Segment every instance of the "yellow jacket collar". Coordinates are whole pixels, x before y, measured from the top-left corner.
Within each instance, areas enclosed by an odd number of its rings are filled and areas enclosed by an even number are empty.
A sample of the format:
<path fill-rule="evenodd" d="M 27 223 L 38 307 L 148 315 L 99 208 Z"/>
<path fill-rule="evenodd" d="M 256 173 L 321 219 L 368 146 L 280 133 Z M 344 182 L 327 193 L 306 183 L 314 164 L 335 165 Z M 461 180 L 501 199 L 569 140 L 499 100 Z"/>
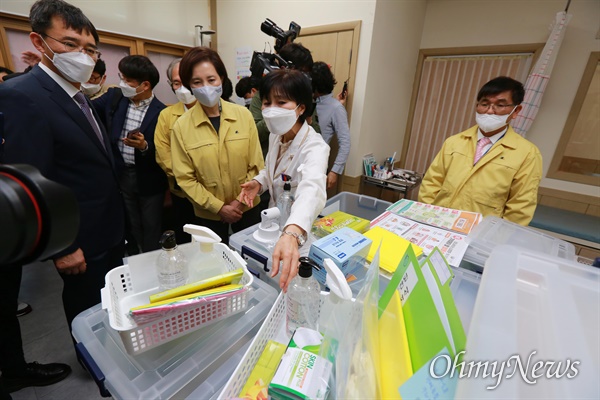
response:
<path fill-rule="evenodd" d="M 513 148 L 517 148 L 519 139 L 521 138 L 519 134 L 516 133 L 510 125 L 509 125 L 506 133 L 503 138 L 500 139 L 498 143 L 506 147 Z M 476 125 L 460 133 L 465 139 L 474 140 L 474 142 L 477 142 L 477 136 L 478 126 Z"/>
<path fill-rule="evenodd" d="M 210 121 L 199 102 L 197 102 L 190 111 L 192 114 L 192 118 L 194 126 L 199 126 L 203 123 L 210 123 Z M 221 108 L 221 112 L 222 120 L 235 121 L 237 120 L 234 110 L 234 105 L 224 100 L 220 100 Z"/>

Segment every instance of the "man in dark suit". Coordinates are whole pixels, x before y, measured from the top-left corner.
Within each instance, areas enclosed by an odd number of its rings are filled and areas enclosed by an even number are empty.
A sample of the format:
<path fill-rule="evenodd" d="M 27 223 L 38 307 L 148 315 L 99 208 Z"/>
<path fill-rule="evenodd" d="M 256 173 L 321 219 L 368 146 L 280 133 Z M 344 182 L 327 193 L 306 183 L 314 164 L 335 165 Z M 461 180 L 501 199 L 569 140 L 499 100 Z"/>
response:
<path fill-rule="evenodd" d="M 133 55 L 120 59 L 119 66 L 120 88 L 112 88 L 104 95 L 93 101 L 94 106 L 107 129 L 120 176 L 120 187 L 124 197 L 130 232 L 137 243 L 138 249 L 133 250 L 128 246 L 128 253 L 144 252 L 158 249 L 162 226 L 162 215 L 167 183 L 166 176 L 155 160 L 154 134 L 159 114 L 166 106 L 154 96 L 152 91 L 160 79 L 158 70 L 146 56 Z"/>
<path fill-rule="evenodd" d="M 100 52 L 97 51 L 98 35 L 94 27 L 81 10 L 61 0 L 39 0 L 31 7 L 30 18 L 32 29 L 29 40 L 41 54 L 41 62 L 28 73 L 10 80 L 0 85 L 0 110 L 4 118 L 4 161 L 11 164 L 20 163 L 33 165 L 47 178 L 69 187 L 74 193 L 79 204 L 80 225 L 76 240 L 70 247 L 51 257 L 64 282 L 63 303 L 69 327 L 77 314 L 100 302 L 100 290 L 103 286 L 106 273 L 122 263 L 124 228 L 124 216 L 123 201 L 119 191 L 114 159 L 106 133 L 98 115 L 94 113 L 80 89 L 80 82 L 88 81 Z M 0 332 L 0 369 L 9 392 L 23 387 L 47 385 L 64 379 L 70 371 L 68 364 L 25 364 L 17 319 L 8 320 L 3 316 Z M 5 276 L 0 277 L 0 291 L 19 288 L 22 267 L 16 267 L 8 280 Z M 13 294 L 14 300 L 10 314 L 15 315 L 16 298 Z"/>

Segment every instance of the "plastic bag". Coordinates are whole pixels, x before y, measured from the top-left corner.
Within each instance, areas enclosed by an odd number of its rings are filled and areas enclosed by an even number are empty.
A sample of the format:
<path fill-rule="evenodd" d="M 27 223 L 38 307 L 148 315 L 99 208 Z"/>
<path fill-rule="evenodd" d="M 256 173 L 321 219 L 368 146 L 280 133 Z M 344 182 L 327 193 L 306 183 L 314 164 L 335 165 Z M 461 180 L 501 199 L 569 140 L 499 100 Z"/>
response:
<path fill-rule="evenodd" d="M 379 248 L 367 273 L 364 286 L 360 291 L 353 305 L 349 326 L 357 328 L 348 329 L 339 344 L 336 362 L 336 399 L 352 399 L 381 398 L 379 378 L 380 377 L 378 319 L 379 281 Z"/>

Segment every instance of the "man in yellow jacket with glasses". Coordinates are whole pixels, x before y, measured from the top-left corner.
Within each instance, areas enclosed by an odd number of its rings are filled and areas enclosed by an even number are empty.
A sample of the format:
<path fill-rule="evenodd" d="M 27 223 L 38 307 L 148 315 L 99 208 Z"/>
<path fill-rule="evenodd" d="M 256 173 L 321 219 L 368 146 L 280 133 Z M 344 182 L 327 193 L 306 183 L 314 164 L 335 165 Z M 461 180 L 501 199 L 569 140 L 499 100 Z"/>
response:
<path fill-rule="evenodd" d="M 491 215 L 500 217 L 525 226 L 531 221 L 537 204 L 537 193 L 542 173 L 542 157 L 536 146 L 516 133 L 508 123 L 516 117 L 522 108 L 521 103 L 524 97 L 524 89 L 521 83 L 509 77 L 497 77 L 484 85 L 477 94 L 476 117 L 477 125 L 447 139 L 429 168 L 422 182 L 419 193 L 419 201 L 426 203 L 457 209 L 478 212 L 485 216 Z"/>

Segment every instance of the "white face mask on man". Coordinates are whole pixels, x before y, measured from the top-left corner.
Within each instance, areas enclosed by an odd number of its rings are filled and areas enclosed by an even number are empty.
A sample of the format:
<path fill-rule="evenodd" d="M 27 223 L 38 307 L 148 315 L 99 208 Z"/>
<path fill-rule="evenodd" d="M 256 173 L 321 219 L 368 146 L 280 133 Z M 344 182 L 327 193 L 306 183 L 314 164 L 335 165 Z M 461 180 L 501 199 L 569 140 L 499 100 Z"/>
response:
<path fill-rule="evenodd" d="M 119 86 L 122 92 L 123 96 L 127 98 L 131 98 L 135 97 L 138 93 L 137 90 L 141 85 L 134 87 L 129 86 L 125 81 L 121 80 L 119 84 Z"/>
<path fill-rule="evenodd" d="M 262 110 L 262 114 L 265 122 L 270 132 L 276 135 L 283 135 L 290 131 L 300 116 L 296 115 L 296 110 L 299 106 L 293 109 L 289 109 L 278 107 L 268 107 Z"/>
<path fill-rule="evenodd" d="M 505 115 L 489 114 L 485 113 L 481 114 L 476 112 L 476 122 L 480 130 L 485 133 L 492 132 L 505 126 L 508 124 L 508 119 L 513 113 L 517 107 L 516 105 L 509 114 Z"/>
<path fill-rule="evenodd" d="M 85 95 L 90 96 L 91 96 L 97 93 L 101 90 L 101 85 L 99 84 L 94 84 L 82 83 L 81 85 L 81 89 Z"/>
<path fill-rule="evenodd" d="M 87 82 L 91 76 L 96 63 L 90 56 L 78 51 L 62 53 L 55 53 L 42 38 L 42 40 L 53 54 L 54 55 L 51 60 L 45 52 L 44 54 L 56 67 L 63 77 L 69 81 L 75 83 L 80 83 Z"/>
<path fill-rule="evenodd" d="M 190 104 L 196 101 L 196 99 L 194 95 L 185 87 L 184 86 L 180 86 L 179 88 L 175 90 L 175 94 L 178 100 L 183 103 L 186 104 Z"/>

